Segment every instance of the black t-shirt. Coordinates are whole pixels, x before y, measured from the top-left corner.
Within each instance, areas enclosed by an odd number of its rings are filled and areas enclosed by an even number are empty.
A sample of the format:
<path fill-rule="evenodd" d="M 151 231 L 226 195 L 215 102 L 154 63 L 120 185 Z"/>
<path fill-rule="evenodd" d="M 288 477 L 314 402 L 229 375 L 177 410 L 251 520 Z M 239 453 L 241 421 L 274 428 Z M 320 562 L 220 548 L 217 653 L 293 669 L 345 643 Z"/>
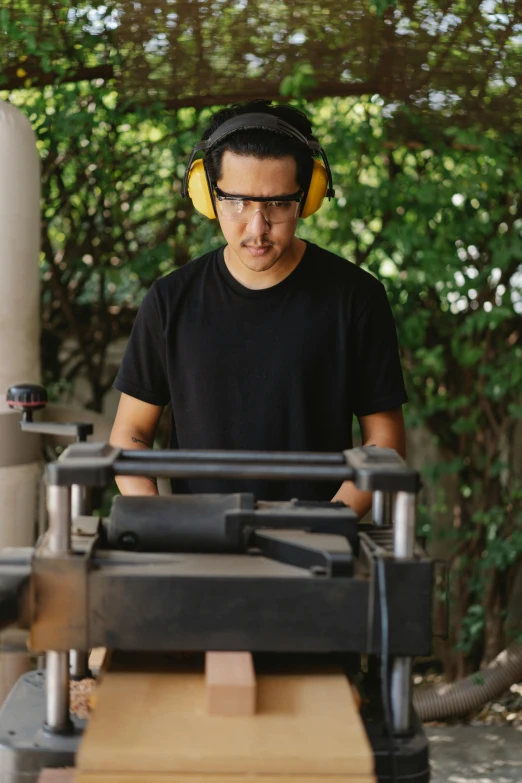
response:
<path fill-rule="evenodd" d="M 222 247 L 155 281 L 141 305 L 115 384 L 116 389 L 153 405 L 163 406 L 172 401 L 171 448 L 194 449 L 239 449 L 291 451 L 341 451 L 352 446 L 352 418 L 396 408 L 406 401 L 394 323 L 383 285 L 369 273 L 309 242 L 301 261 L 290 275 L 273 287 L 260 290 L 247 289 L 234 279 L 225 265 Z M 206 492 L 253 491 L 258 499 L 331 499 L 340 483 L 197 480 L 173 481 L 173 492 Z"/>

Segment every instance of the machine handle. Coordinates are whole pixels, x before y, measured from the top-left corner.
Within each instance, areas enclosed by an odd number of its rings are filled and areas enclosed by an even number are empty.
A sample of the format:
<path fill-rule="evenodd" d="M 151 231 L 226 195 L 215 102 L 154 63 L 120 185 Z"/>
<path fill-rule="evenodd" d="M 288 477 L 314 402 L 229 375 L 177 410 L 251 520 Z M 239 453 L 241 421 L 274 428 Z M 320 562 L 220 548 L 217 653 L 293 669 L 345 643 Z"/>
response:
<path fill-rule="evenodd" d="M 5 397 L 9 408 L 22 412 L 21 430 L 31 433 L 75 438 L 79 442 L 85 442 L 87 437 L 93 434 L 93 424 L 89 422 L 69 422 L 63 423 L 43 421 L 33 422 L 33 411 L 44 409 L 48 402 L 48 396 L 45 388 L 41 385 L 28 383 L 23 383 L 10 386 Z"/>

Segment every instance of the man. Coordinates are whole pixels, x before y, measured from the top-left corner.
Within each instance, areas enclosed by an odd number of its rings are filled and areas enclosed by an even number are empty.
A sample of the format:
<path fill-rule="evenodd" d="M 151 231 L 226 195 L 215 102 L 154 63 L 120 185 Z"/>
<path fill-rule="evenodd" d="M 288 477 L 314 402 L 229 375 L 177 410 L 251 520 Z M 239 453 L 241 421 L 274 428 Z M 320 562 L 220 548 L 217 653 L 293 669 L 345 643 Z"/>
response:
<path fill-rule="evenodd" d="M 327 159 L 302 111 L 258 101 L 217 112 L 188 166 L 188 189 L 197 209 L 218 220 L 227 244 L 153 283 L 141 307 L 115 384 L 122 394 L 110 441 L 126 449 L 152 447 L 157 422 L 166 403 L 172 402 L 171 447 L 186 449 L 245 449 L 283 451 L 340 451 L 352 446 L 352 415 L 358 417 L 364 444 L 391 447 L 405 455 L 402 404 L 406 401 L 393 319 L 382 284 L 362 269 L 296 236 L 299 218 L 317 209 L 324 195 L 333 195 Z M 361 516 L 370 508 L 370 495 L 357 491 L 349 481 L 340 486 L 326 482 L 196 481 L 173 481 L 173 492 L 253 491 L 257 499 L 343 500 Z M 123 494 L 156 494 L 156 485 L 147 478 L 120 477 L 117 484 Z M 205 150 L 204 160 L 191 164 L 198 149 Z"/>

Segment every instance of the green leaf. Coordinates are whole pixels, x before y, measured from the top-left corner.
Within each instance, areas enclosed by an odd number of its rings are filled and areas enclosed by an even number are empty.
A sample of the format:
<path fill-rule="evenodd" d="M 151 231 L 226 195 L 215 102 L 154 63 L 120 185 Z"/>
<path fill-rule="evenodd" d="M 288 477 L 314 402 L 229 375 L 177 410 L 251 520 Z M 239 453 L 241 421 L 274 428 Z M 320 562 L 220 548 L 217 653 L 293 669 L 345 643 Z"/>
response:
<path fill-rule="evenodd" d="M 4 8 L 0 9 L 0 29 L 5 33 L 9 32 L 8 31 L 10 17 L 8 8 Z"/>

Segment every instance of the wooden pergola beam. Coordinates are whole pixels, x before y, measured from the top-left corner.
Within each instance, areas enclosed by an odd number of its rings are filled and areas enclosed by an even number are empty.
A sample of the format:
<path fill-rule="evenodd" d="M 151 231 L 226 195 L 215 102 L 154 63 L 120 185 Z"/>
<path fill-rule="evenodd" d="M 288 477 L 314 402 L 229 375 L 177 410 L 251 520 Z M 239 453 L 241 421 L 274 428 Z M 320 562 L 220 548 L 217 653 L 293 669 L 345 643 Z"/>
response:
<path fill-rule="evenodd" d="M 8 91 L 27 88 L 38 88 L 54 84 L 58 81 L 62 83 L 76 83 L 82 81 L 92 81 L 96 79 L 108 80 L 114 78 L 114 68 L 111 64 L 88 67 L 82 67 L 62 73 L 55 71 L 45 72 L 41 70 L 33 70 L 31 62 L 27 61 L 3 70 L 3 81 L 0 81 L 0 90 Z M 26 84 L 29 79 L 31 84 Z"/>

